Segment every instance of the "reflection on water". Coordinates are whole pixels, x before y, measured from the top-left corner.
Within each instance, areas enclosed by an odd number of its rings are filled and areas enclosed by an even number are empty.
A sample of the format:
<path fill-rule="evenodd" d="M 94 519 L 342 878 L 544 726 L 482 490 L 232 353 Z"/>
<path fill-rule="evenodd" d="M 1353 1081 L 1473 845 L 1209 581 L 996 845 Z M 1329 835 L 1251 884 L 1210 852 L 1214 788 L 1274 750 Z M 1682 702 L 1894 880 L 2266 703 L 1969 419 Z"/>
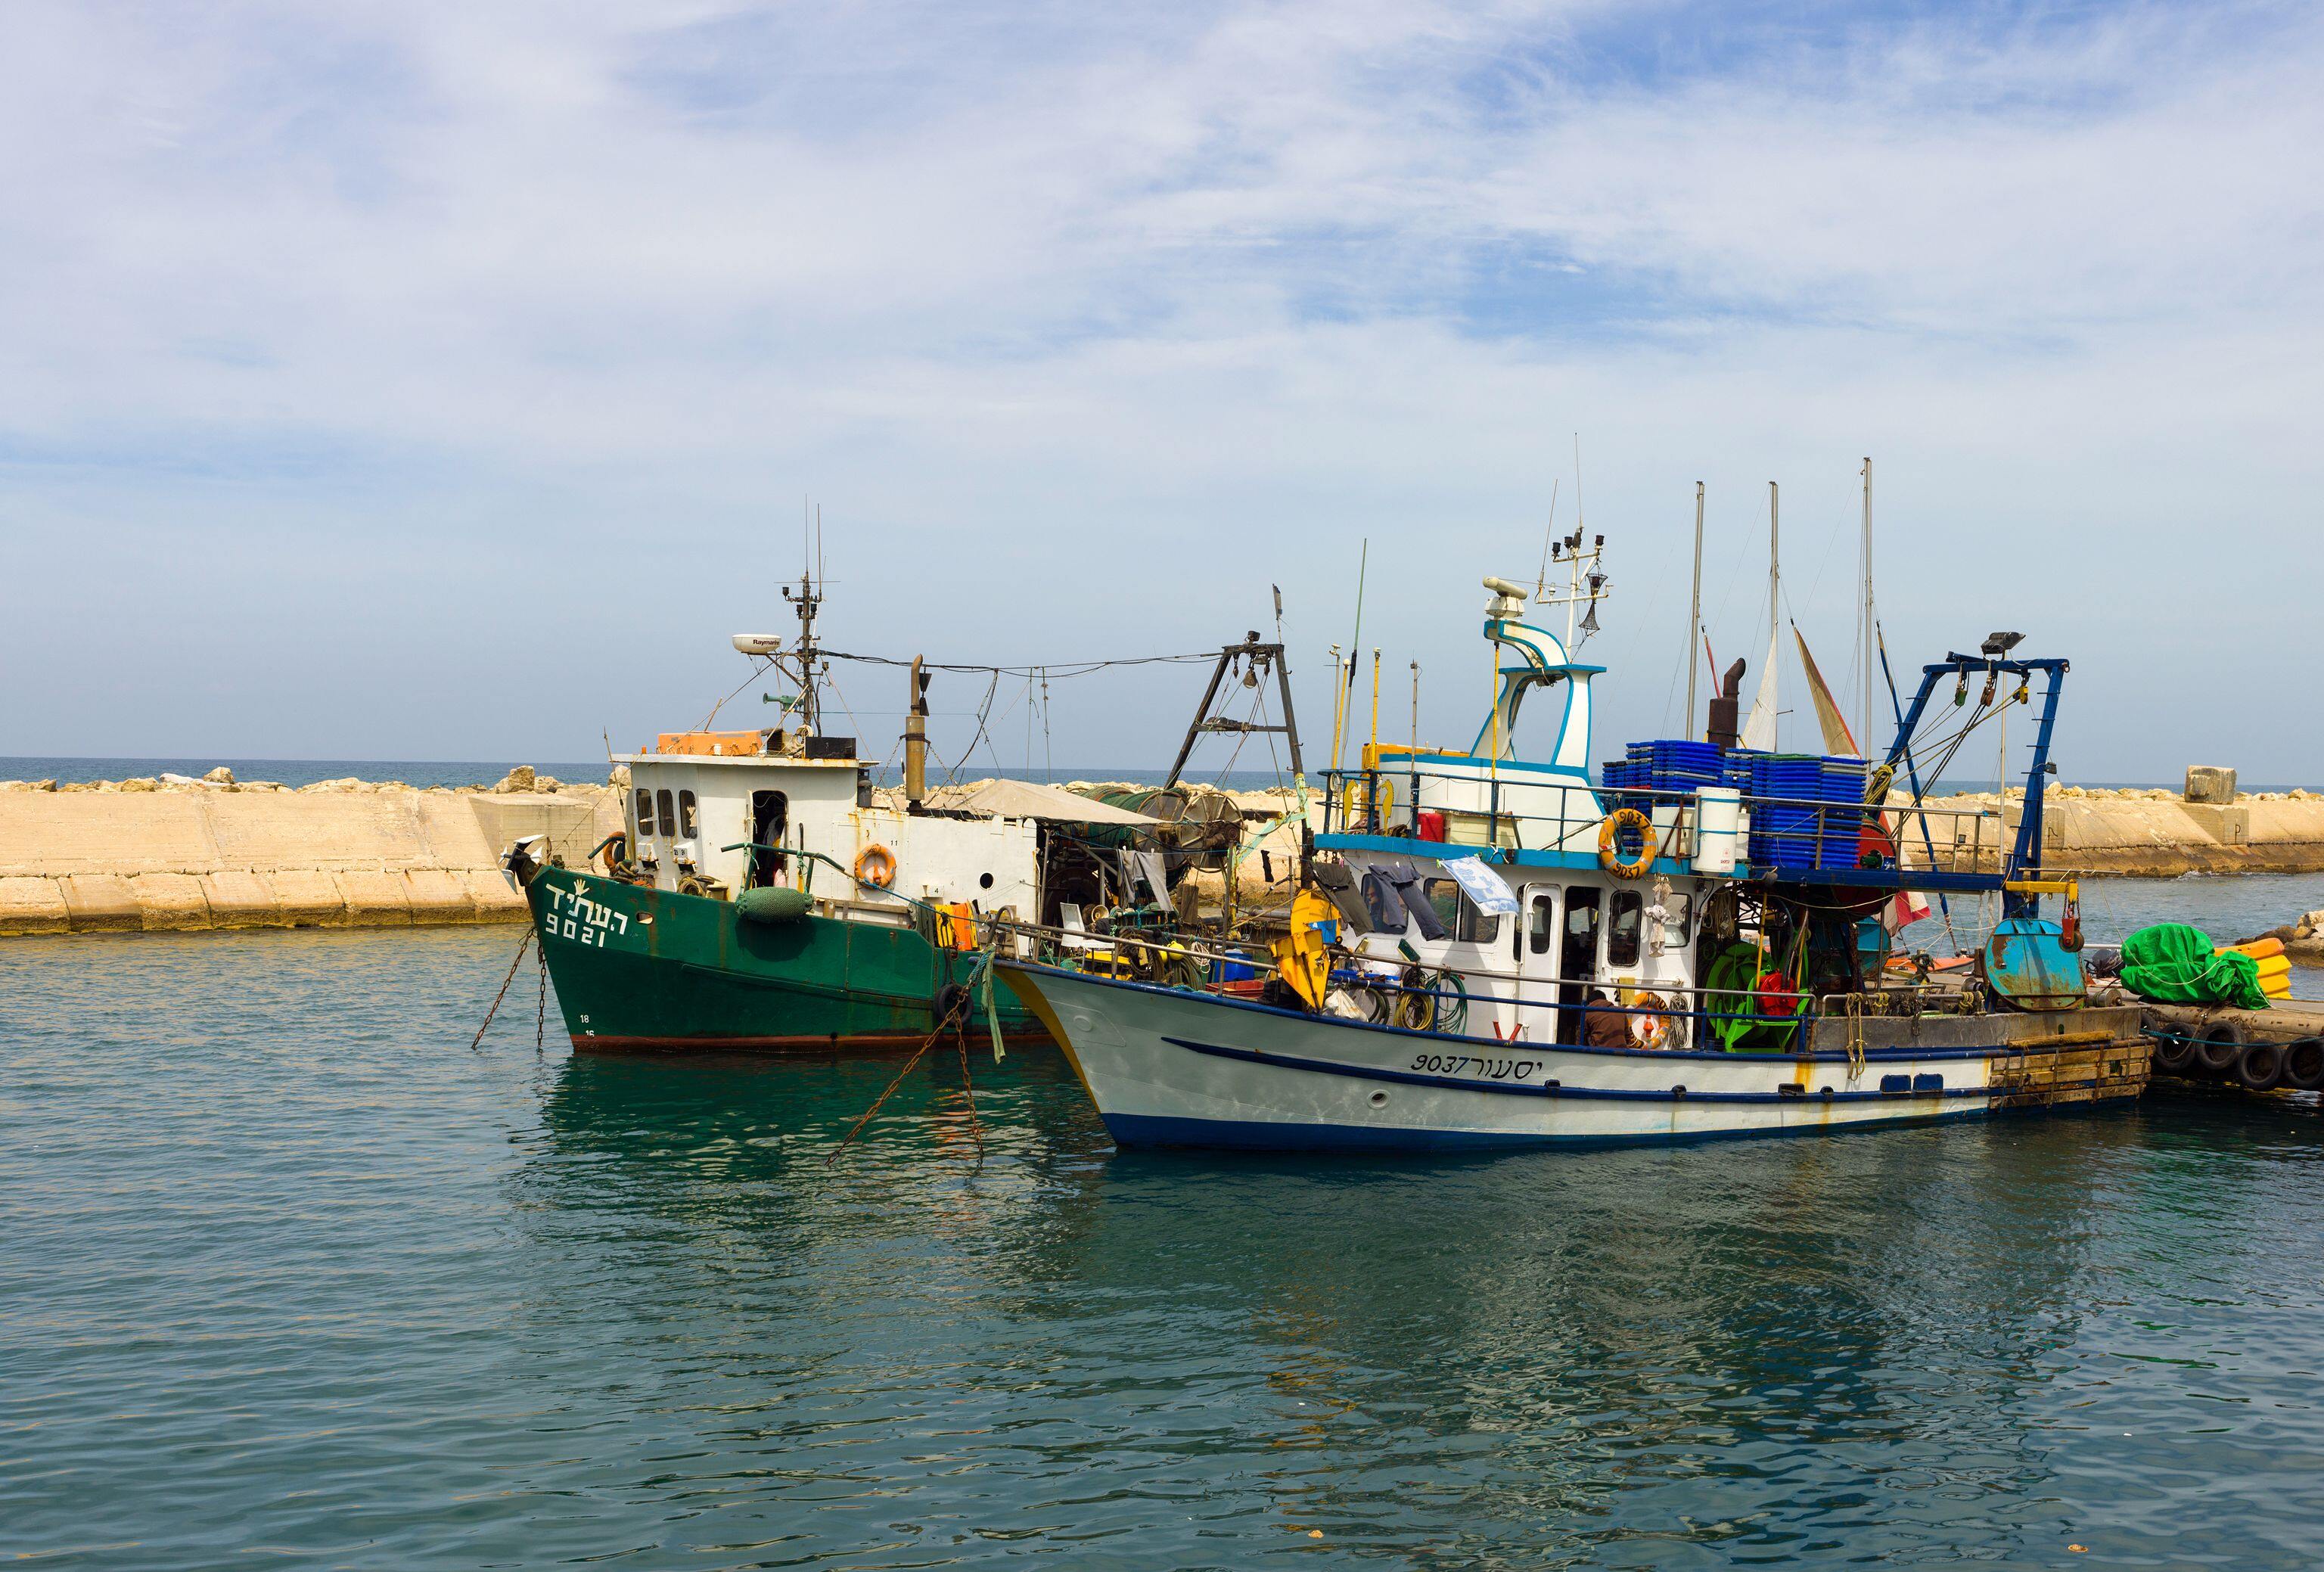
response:
<path fill-rule="evenodd" d="M 1048 1050 L 973 1055 L 981 1164 L 955 1057 L 931 1056 L 851 1147 L 839 1141 L 896 1072 L 896 1060 L 679 1063 L 533 1055 L 530 1022 L 503 1022 L 474 1057 L 461 1050 L 510 948 L 501 932 L 241 937 L 0 947 L 0 1518 L 12 1549 L 68 1564 L 181 1566 L 265 1555 L 295 1564 L 930 1567 L 1049 1558 L 1072 1567 L 1233 1566 L 1315 1554 L 1394 1566 L 1707 1566 L 1947 1560 L 2118 1566 L 2312 1566 L 2315 1520 L 2324 1119 L 2200 1101 L 2107 1115 L 1653 1151 L 1429 1161 L 1232 1160 L 1113 1153 L 1070 1075 Z"/>

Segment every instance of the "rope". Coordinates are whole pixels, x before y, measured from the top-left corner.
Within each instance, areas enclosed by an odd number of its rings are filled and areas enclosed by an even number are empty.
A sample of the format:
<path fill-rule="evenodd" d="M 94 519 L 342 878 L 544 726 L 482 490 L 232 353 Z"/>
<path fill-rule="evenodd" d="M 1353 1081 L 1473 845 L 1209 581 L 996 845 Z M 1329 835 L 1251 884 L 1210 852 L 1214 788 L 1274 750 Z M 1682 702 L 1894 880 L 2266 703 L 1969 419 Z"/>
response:
<path fill-rule="evenodd" d="M 523 957 L 526 948 L 535 939 L 535 930 L 528 926 L 504 979 L 493 1003 L 469 1046 L 471 1051 L 476 1050 L 485 1032 L 489 1028 Z"/>

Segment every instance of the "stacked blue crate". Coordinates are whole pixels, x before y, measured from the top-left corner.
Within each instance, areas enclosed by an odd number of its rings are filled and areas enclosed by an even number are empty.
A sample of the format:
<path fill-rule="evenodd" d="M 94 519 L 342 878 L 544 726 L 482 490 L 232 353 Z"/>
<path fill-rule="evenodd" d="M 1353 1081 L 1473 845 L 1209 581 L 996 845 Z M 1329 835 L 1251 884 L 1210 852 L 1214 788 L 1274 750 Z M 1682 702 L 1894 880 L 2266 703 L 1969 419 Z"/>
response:
<path fill-rule="evenodd" d="M 1600 776 L 1609 808 L 1631 807 L 1651 812 L 1654 792 L 1691 794 L 1707 786 L 1730 786 L 1744 793 L 1751 811 L 1748 861 L 1795 872 L 1857 867 L 1866 766 L 1863 761 L 1812 754 L 1776 754 L 1747 749 L 1721 749 L 1707 743 L 1660 739 L 1628 744 L 1625 758 L 1602 763 Z"/>
<path fill-rule="evenodd" d="M 1676 791 L 1691 791 L 1705 785 L 1721 785 L 1724 776 L 1722 751 L 1712 744 L 1683 740 L 1663 739 L 1630 743 L 1627 748 L 1628 761 L 1634 766 L 1642 766 L 1655 789 Z"/>
<path fill-rule="evenodd" d="M 1832 870 L 1857 866 L 1865 766 L 1861 761 L 1817 755 L 1748 753 L 1729 754 L 1729 779 L 1753 798 L 1749 858 L 1754 864 L 1793 870 Z"/>
<path fill-rule="evenodd" d="M 1652 788 L 1653 782 L 1646 768 L 1633 760 L 1606 761 L 1600 767 L 1600 788 L 1609 812 L 1622 808 L 1636 808 L 1643 811 L 1650 809 L 1651 800 L 1637 793 Z"/>
<path fill-rule="evenodd" d="M 1859 867 L 1862 855 L 1861 836 L 1865 815 L 1862 811 L 1868 771 L 1867 763 L 1860 759 L 1826 756 L 1822 761 L 1821 800 L 1835 806 L 1826 813 L 1817 866 L 1825 870 Z"/>

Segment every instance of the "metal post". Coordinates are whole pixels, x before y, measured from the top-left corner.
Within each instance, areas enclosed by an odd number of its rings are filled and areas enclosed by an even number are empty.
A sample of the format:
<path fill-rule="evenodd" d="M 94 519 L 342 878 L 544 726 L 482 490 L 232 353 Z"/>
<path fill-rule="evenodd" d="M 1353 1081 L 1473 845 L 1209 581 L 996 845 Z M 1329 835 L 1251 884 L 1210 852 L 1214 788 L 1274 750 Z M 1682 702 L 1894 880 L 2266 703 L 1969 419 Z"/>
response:
<path fill-rule="evenodd" d="M 908 704 L 904 734 L 905 792 L 908 808 L 917 810 L 926 796 L 927 720 L 928 714 L 926 695 L 929 676 L 923 672 L 923 658 L 916 654 L 911 662 L 908 679 Z"/>
<path fill-rule="evenodd" d="M 1376 833 L 1379 829 L 1378 793 L 1379 757 L 1379 725 L 1381 672 L 1381 650 L 1375 646 L 1371 693 L 1370 734 L 1366 760 L 1366 789 L 1370 800 L 1367 802 L 1366 819 L 1368 828 Z"/>
<path fill-rule="evenodd" d="M 1231 646 L 1222 651 L 1217 661 L 1204 696 L 1166 781 L 1166 789 L 1176 783 L 1212 707 L 1236 647 Z"/>
<path fill-rule="evenodd" d="M 1700 637 L 1702 557 L 1704 518 L 1704 485 L 1698 480 L 1697 486 L 1692 579 L 1690 624 L 1684 652 L 1688 675 L 1685 726 L 1682 735 L 1689 741 L 1696 740 L 1697 686 L 1697 670 L 1693 663 L 1693 651 Z"/>
<path fill-rule="evenodd" d="M 1278 678 L 1278 689 L 1283 709 L 1283 725 L 1286 737 L 1288 753 L 1296 781 L 1304 786 L 1304 770 L 1299 738 L 1293 705 L 1287 662 L 1287 644 L 1277 643 L 1274 654 Z"/>

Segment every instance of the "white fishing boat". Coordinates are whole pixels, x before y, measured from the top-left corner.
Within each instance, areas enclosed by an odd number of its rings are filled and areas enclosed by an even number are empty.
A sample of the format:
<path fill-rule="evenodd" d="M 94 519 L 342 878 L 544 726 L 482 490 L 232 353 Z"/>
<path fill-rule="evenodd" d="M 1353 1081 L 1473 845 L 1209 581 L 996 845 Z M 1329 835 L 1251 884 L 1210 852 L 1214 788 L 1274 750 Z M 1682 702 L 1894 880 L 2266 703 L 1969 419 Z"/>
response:
<path fill-rule="evenodd" d="M 2073 929 L 2040 917 L 2041 896 L 2074 892 L 2040 876 L 2040 791 L 2065 661 L 2015 660 L 2006 638 L 1929 666 L 1883 765 L 1782 755 L 1737 747 L 1739 661 L 1713 705 L 1708 740 L 1642 744 L 1596 783 L 1590 778 L 1591 680 L 1601 673 L 1528 615 L 1523 587 L 1490 578 L 1483 636 L 1499 650 L 1498 697 L 1466 752 L 1367 745 L 1361 769 L 1331 775 L 1331 809 L 1268 977 L 1255 983 L 1222 951 L 1204 986 L 1167 986 L 1023 958 L 1002 957 L 996 971 L 1064 1048 L 1118 1143 L 1268 1149 L 1442 1150 L 1625 1142 L 1835 1131 L 2135 1096 L 2148 1071 L 2136 1010 L 2088 1005 Z M 1957 871 L 1904 865 L 1881 804 L 1892 779 L 1919 780 L 1914 739 L 1943 679 L 1957 679 L 1961 730 L 2030 699 L 2034 677 L 2047 678 L 2023 821 L 1998 872 Z M 1906 888 L 1995 899 L 2006 911 L 1975 966 L 1952 979 L 1894 969 L 1867 935 Z M 1526 703 L 1560 706 L 1544 756 L 1522 759 L 1515 743 Z M 1596 602 L 1603 578 L 1593 572 L 1566 600 Z"/>

